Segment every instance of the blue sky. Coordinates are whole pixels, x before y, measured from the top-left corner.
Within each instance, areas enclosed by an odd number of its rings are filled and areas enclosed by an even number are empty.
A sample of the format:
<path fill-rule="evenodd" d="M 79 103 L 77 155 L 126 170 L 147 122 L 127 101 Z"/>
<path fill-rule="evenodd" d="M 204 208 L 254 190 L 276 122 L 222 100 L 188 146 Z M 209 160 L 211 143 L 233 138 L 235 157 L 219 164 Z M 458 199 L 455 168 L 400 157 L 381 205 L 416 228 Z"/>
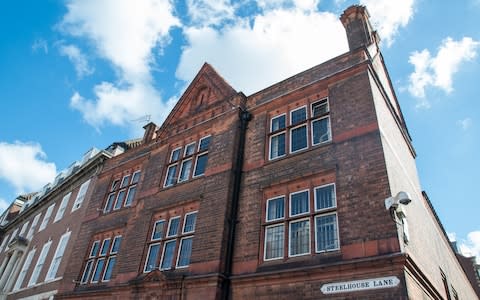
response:
<path fill-rule="evenodd" d="M 343 0 L 287 0 L 231 1 L 227 0 L 143 1 L 112 0 L 30 1 L 4 2 L 0 22 L 0 187 L 0 209 L 4 209 L 18 194 L 39 190 L 60 171 L 82 156 L 91 147 L 104 148 L 113 142 L 141 136 L 145 114 L 150 116 L 159 125 L 203 63 L 207 60 L 234 87 L 248 95 L 278 81 L 347 51 L 346 37 L 338 18 L 345 8 L 358 2 Z M 480 145 L 480 57 L 480 0 L 443 1 L 433 0 L 360 0 L 369 10 L 372 22 L 382 38 L 381 47 L 418 155 L 417 165 L 423 189 L 427 191 L 447 231 L 457 239 L 466 253 L 480 255 L 479 201 L 476 191 L 480 161 L 477 156 Z"/>

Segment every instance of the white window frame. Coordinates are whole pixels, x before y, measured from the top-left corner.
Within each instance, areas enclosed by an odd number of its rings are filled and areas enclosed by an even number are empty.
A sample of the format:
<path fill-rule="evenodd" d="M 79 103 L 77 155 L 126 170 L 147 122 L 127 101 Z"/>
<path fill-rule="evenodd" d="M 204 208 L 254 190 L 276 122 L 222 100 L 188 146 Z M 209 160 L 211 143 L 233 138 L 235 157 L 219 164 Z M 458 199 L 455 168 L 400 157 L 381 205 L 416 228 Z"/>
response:
<path fill-rule="evenodd" d="M 330 119 L 330 115 L 325 115 L 327 116 L 320 117 L 311 121 L 310 123 L 311 141 L 312 146 L 315 146 L 327 143 L 331 141 L 332 139 L 331 128 Z M 323 119 L 327 119 L 327 126 L 328 136 L 328 140 L 321 142 L 315 143 L 314 140 L 314 135 L 313 124 L 318 121 L 323 120 Z"/>
<path fill-rule="evenodd" d="M 174 152 L 178 150 L 180 150 L 179 154 L 179 158 L 176 160 L 174 161 L 176 162 L 180 161 L 182 157 L 181 158 L 182 150 L 181 152 L 182 147 L 180 146 L 181 147 L 174 148 L 171 152 L 169 162 L 170 163 L 174 162 L 173 160 L 172 162 Z"/>
<path fill-rule="evenodd" d="M 195 232 L 197 220 L 198 215 L 197 212 L 199 211 L 191 211 L 193 212 L 189 212 L 184 215 L 183 223 L 182 228 L 182 232 L 181 230 L 182 235 L 185 234 L 187 234 Z M 193 214 L 197 214 L 195 221 L 195 223 L 192 231 L 190 231 L 186 232 L 185 229 L 186 221 L 188 216 Z"/>
<path fill-rule="evenodd" d="M 327 112 L 329 115 L 330 111 L 329 101 L 328 97 L 325 97 L 320 99 L 316 101 L 315 101 L 310 104 L 310 110 L 311 118 L 318 118 L 314 116 L 313 110 L 313 106 L 318 103 L 323 102 L 325 100 L 327 108 Z"/>
<path fill-rule="evenodd" d="M 285 232 L 285 223 L 283 222 L 279 222 L 281 223 L 270 224 L 272 225 L 265 226 L 264 233 L 264 249 L 263 254 L 264 252 L 263 259 L 265 261 L 271 261 L 276 260 L 283 259 L 285 255 L 285 237 L 286 239 Z M 282 256 L 271 258 L 266 258 L 267 250 L 267 232 L 268 228 L 277 227 L 281 227 L 279 226 L 283 226 L 284 230 L 283 237 L 283 242 L 282 246 L 283 252 L 284 252 Z"/>
<path fill-rule="evenodd" d="M 289 232 L 288 238 L 289 236 L 288 245 L 288 257 L 296 257 L 300 256 L 309 255 L 311 254 L 311 225 L 310 216 L 306 218 L 296 219 L 289 222 L 288 221 L 289 230 L 288 228 Z M 308 236 L 308 252 L 292 255 L 291 252 L 291 248 L 290 246 L 292 241 L 291 226 L 292 224 L 302 222 L 304 222 L 307 221 L 309 233 Z"/>
<path fill-rule="evenodd" d="M 200 153 L 205 153 L 209 151 L 208 147 L 207 150 L 204 150 L 201 152 L 200 148 L 201 144 L 204 139 L 211 138 L 212 135 L 211 134 L 209 135 L 203 136 L 203 137 L 199 139 L 198 145 L 197 147 L 197 151 L 198 153 L 202 152 Z M 209 146 L 210 148 L 210 145 Z"/>
<path fill-rule="evenodd" d="M 149 246 L 143 270 L 143 273 L 147 273 L 151 272 L 156 269 L 160 267 L 159 265 L 157 268 L 156 263 L 156 261 L 155 260 L 155 265 L 152 270 L 148 271 L 146 270 L 147 266 L 147 263 L 150 256 L 151 250 L 152 247 L 158 245 L 159 247 L 159 253 L 162 251 L 161 242 L 157 242 L 155 243 L 149 244 Z M 159 258 L 157 256 L 156 260 Z"/>
<path fill-rule="evenodd" d="M 100 257 L 104 257 L 108 255 L 110 251 L 109 251 L 112 245 L 112 243 L 111 245 L 112 239 L 110 238 L 107 238 L 103 239 L 103 240 L 99 249 L 99 253 L 98 256 Z M 102 255 L 102 250 L 105 245 L 105 244 L 108 239 L 109 243 L 108 248 L 107 248 L 105 253 L 103 254 Z"/>
<path fill-rule="evenodd" d="M 113 239 L 112 244 L 111 242 L 111 247 L 110 254 L 116 254 L 118 253 L 118 249 L 117 251 L 114 251 L 114 247 L 115 243 L 119 238 L 121 243 L 122 237 L 122 235 L 116 235 Z"/>
<path fill-rule="evenodd" d="M 55 208 L 55 203 L 52 203 L 47 209 L 41 224 L 38 231 L 40 232 L 41 231 L 46 228 L 53 212 L 54 206 Z"/>
<path fill-rule="evenodd" d="M 285 210 L 286 206 L 285 199 L 286 199 L 285 195 L 280 195 L 267 199 L 266 204 L 265 222 L 272 222 L 285 219 Z M 270 201 L 280 199 L 278 198 L 283 198 L 284 206 L 284 210 L 283 215 L 284 215 L 283 217 L 269 220 L 268 217 L 269 205 Z"/>
<path fill-rule="evenodd" d="M 69 200 L 71 196 L 71 192 L 69 192 L 63 197 L 59 207 L 56 213 L 53 223 L 54 223 L 62 219 L 64 215 L 64 213 L 68 205 Z"/>
<path fill-rule="evenodd" d="M 115 201 L 114 203 L 111 211 L 113 211 L 121 209 L 123 206 L 127 196 L 127 192 L 128 192 L 126 187 L 119 189 L 116 195 Z M 122 192 L 124 193 L 123 200 L 122 198 L 121 203 L 117 208 L 117 204 L 119 200 L 119 197 Z"/>
<path fill-rule="evenodd" d="M 132 174 L 131 180 L 130 181 L 130 185 L 137 183 L 137 185 L 140 180 L 141 174 L 137 182 L 134 183 L 133 180 L 136 174 L 141 173 L 141 170 L 136 170 L 138 171 L 134 171 Z"/>
<path fill-rule="evenodd" d="M 338 216 L 337 211 L 333 212 L 322 214 L 315 215 L 313 220 L 314 224 L 315 245 L 315 252 L 318 253 L 324 253 L 328 252 L 337 251 L 340 249 L 339 227 L 338 220 Z M 335 215 L 336 217 L 336 234 L 337 244 L 337 248 L 325 250 L 318 250 L 317 231 L 317 226 L 316 222 L 317 218 L 323 217 L 330 215 Z"/>
<path fill-rule="evenodd" d="M 92 252 L 95 247 L 95 243 L 96 244 L 99 246 L 98 251 L 99 253 L 100 249 L 100 244 L 101 240 L 96 240 L 92 243 L 92 247 L 90 249 L 89 254 L 89 258 L 93 258 L 99 256 L 96 254 L 95 253 L 92 257 Z"/>
<path fill-rule="evenodd" d="M 188 181 L 190 178 L 190 174 L 192 170 L 193 161 L 193 158 L 189 158 L 181 161 L 180 169 L 178 175 L 177 182 L 179 183 Z M 186 174 L 186 178 L 182 180 L 181 179 L 182 172 L 184 167 L 184 164 L 190 161 L 191 163 L 190 169 L 188 174 Z"/>
<path fill-rule="evenodd" d="M 20 289 L 24 281 L 27 274 L 27 272 L 30 267 L 32 261 L 36 251 L 36 248 L 32 248 L 28 253 L 21 270 L 18 277 L 17 278 L 14 286 L 13 291 L 16 291 Z"/>
<path fill-rule="evenodd" d="M 314 198 L 314 211 L 317 212 L 328 211 L 326 210 L 336 209 L 337 207 L 336 188 L 336 187 L 335 183 L 329 183 L 327 184 L 321 185 L 313 188 Z M 328 186 L 333 186 L 333 192 L 335 196 L 334 202 L 334 206 L 333 206 L 326 208 L 317 208 L 317 195 L 316 191 L 319 189 L 327 187 Z"/>
<path fill-rule="evenodd" d="M 190 263 L 184 266 L 180 266 L 178 265 L 180 257 L 180 253 L 182 248 L 183 242 L 186 239 L 191 239 L 192 241 L 192 249 L 193 247 L 193 235 L 190 236 L 182 237 L 180 240 L 177 252 L 175 266 L 176 269 L 181 269 L 188 268 L 190 264 Z M 190 254 L 190 260 L 191 258 L 191 252 Z"/>
<path fill-rule="evenodd" d="M 39 220 L 41 216 L 41 212 L 34 217 L 34 218 L 31 225 L 26 237 L 29 241 L 32 239 L 33 235 L 35 232 L 36 227 L 38 224 Z"/>
<path fill-rule="evenodd" d="M 289 216 L 292 217 L 296 217 L 304 215 L 310 214 L 310 209 L 311 211 L 310 204 L 310 189 L 303 189 L 305 190 L 301 190 L 293 192 L 289 194 Z M 306 192 L 307 192 L 307 200 L 308 210 L 305 212 L 299 214 L 293 215 L 292 214 L 292 195 L 303 193 Z"/>
<path fill-rule="evenodd" d="M 309 144 L 308 133 L 309 135 L 308 128 L 308 123 L 306 122 L 302 123 L 298 123 L 300 124 L 296 126 L 289 129 L 289 153 L 291 154 L 299 152 L 305 150 L 309 148 Z M 292 150 L 293 146 L 293 144 L 292 131 L 301 127 L 305 127 L 306 133 L 306 146 L 303 148 L 298 149 L 294 151 Z"/>
<path fill-rule="evenodd" d="M 198 148 L 195 147 L 196 141 L 195 141 L 193 142 L 192 142 L 186 145 L 185 146 L 183 153 L 183 157 L 187 157 L 187 148 L 188 150 L 189 146 L 193 145 L 194 146 L 193 148 L 193 152 L 192 154 L 188 154 L 188 156 L 193 156 L 195 154 L 195 150 Z"/>
<path fill-rule="evenodd" d="M 177 237 L 178 235 L 179 230 L 177 227 L 177 231 L 175 235 L 169 235 L 170 228 L 172 221 L 172 220 L 179 219 L 182 217 L 180 216 L 176 216 L 169 219 L 169 221 L 167 231 L 165 236 L 166 240 L 168 238 Z M 181 225 L 180 224 L 180 222 L 179 222 L 177 226 Z"/>
<path fill-rule="evenodd" d="M 175 243 L 175 247 L 176 247 L 176 243 L 177 239 L 175 238 L 176 239 L 171 239 L 164 242 L 163 244 L 162 255 L 159 265 L 159 270 L 161 271 L 168 270 L 173 269 L 171 268 L 175 265 L 173 264 L 174 262 L 175 249 L 174 247 L 172 261 L 170 267 L 168 268 L 162 268 L 162 266 L 166 249 L 166 245 L 170 243 Z"/>
<path fill-rule="evenodd" d="M 107 272 L 108 266 L 110 262 L 114 257 L 115 260 L 117 256 L 115 255 L 109 255 L 106 259 L 106 263 L 104 265 L 104 269 L 101 276 L 101 281 L 104 282 L 108 282 L 112 279 L 105 279 L 105 276 Z M 113 268 L 116 266 L 114 265 L 112 268 Z M 116 265 L 116 262 L 115 263 Z"/>
<path fill-rule="evenodd" d="M 19 231 L 19 236 L 23 237 L 24 233 L 25 233 L 27 228 L 29 224 L 29 221 L 26 221 L 22 226 L 20 232 Z"/>
<path fill-rule="evenodd" d="M 62 235 L 57 246 L 56 250 L 52 259 L 46 276 L 45 281 L 49 281 L 55 279 L 56 274 L 60 265 L 70 237 L 72 231 L 68 231 L 68 232 Z M 59 260 L 58 264 L 54 264 L 57 259 Z"/>
<path fill-rule="evenodd" d="M 192 178 L 197 178 L 205 175 L 206 167 L 205 168 L 204 173 L 197 175 L 195 175 L 197 167 L 198 159 L 198 158 L 202 156 L 207 156 L 208 158 L 208 150 L 198 154 L 197 155 L 195 159 L 195 164 L 192 175 Z"/>
<path fill-rule="evenodd" d="M 284 130 L 282 131 L 270 136 L 269 139 L 269 159 L 270 161 L 278 159 L 286 156 L 287 152 L 285 148 L 284 150 L 284 154 L 283 155 L 279 155 L 275 157 L 272 157 L 272 139 L 277 136 L 282 135 L 282 134 L 285 135 L 285 142 L 287 141 L 286 138 L 287 138 L 286 131 L 287 130 Z"/>
<path fill-rule="evenodd" d="M 27 286 L 29 287 L 34 286 L 37 282 L 44 265 L 47 256 L 52 242 L 50 239 L 49 241 L 44 244 L 41 251 L 31 275 Z"/>
<path fill-rule="evenodd" d="M 161 219 L 156 221 L 155 221 L 151 235 L 151 241 L 158 241 L 163 239 L 163 237 L 157 238 L 154 238 L 155 230 L 157 223 L 161 223 L 162 222 L 164 223 L 163 228 L 164 226 L 164 230 L 163 233 L 167 233 L 165 231 L 165 223 L 167 223 L 165 219 Z M 168 223 L 167 226 L 168 228 Z M 163 236 L 163 234 L 161 235 Z"/>
<path fill-rule="evenodd" d="M 103 256 L 95 259 L 95 266 L 93 270 L 92 277 L 90 281 L 92 283 L 98 283 L 102 278 L 105 266 L 105 262 L 106 258 L 107 257 Z M 98 265 L 99 261 L 104 261 L 104 263 L 102 267 L 102 270 L 100 270 L 99 279 L 95 281 L 94 280 L 95 275 Z"/>
<path fill-rule="evenodd" d="M 175 185 L 176 180 L 178 180 L 178 176 L 176 179 L 175 177 L 176 172 L 177 174 L 177 170 L 175 170 L 175 173 L 173 178 L 172 183 L 167 185 L 168 180 L 169 176 L 169 172 L 170 168 L 177 167 L 178 165 L 178 160 L 177 162 L 172 164 L 168 166 L 164 182 L 164 187 L 170 187 Z"/>
<path fill-rule="evenodd" d="M 293 123 L 293 116 L 292 118 L 293 113 L 302 109 L 305 109 L 305 120 L 296 124 L 300 124 L 304 122 L 307 122 L 309 118 L 309 114 L 308 110 L 307 105 L 303 105 L 291 110 L 290 111 L 290 123 L 289 121 L 290 126 L 296 125 L 294 124 Z"/>
<path fill-rule="evenodd" d="M 87 284 L 91 275 L 92 275 L 92 271 L 95 264 L 96 259 L 89 258 L 91 259 L 88 259 L 86 264 L 85 265 L 84 271 L 83 271 L 81 279 L 80 284 Z M 85 277 L 87 271 L 87 267 L 90 263 L 90 267 L 88 270 L 88 275 L 86 278 L 86 280 L 83 280 Z"/>
<path fill-rule="evenodd" d="M 84 200 L 88 191 L 89 186 L 91 179 L 89 179 L 83 183 L 82 184 L 80 187 L 78 192 L 74 203 L 72 208 L 71 212 L 73 212 L 77 210 L 81 207 Z"/>
<path fill-rule="evenodd" d="M 281 114 L 273 116 L 272 118 L 271 116 L 270 123 L 270 133 L 274 132 L 273 129 L 273 120 L 278 118 L 282 116 L 286 117 L 285 118 L 285 127 L 282 129 L 278 129 L 278 131 L 283 130 L 281 131 L 285 131 L 287 127 L 287 118 L 286 113 L 281 113 Z"/>

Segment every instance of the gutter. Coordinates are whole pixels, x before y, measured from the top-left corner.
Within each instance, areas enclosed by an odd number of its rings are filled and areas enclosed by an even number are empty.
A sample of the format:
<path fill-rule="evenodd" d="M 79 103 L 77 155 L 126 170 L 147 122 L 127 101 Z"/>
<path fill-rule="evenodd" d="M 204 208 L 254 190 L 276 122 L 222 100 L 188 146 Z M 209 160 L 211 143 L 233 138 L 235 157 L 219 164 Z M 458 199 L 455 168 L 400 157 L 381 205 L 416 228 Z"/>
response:
<path fill-rule="evenodd" d="M 232 200 L 230 214 L 228 221 L 229 227 L 227 239 L 227 245 L 225 257 L 226 257 L 225 267 L 223 275 L 225 279 L 221 288 L 221 299 L 227 299 L 231 298 L 231 292 L 230 288 L 231 284 L 231 278 L 233 260 L 234 244 L 236 229 L 238 206 L 240 195 L 242 174 L 247 125 L 252 118 L 252 114 L 243 108 L 240 108 L 239 115 L 240 125 L 239 123 L 240 130 L 237 154 L 234 170 L 234 184 L 232 194 Z"/>

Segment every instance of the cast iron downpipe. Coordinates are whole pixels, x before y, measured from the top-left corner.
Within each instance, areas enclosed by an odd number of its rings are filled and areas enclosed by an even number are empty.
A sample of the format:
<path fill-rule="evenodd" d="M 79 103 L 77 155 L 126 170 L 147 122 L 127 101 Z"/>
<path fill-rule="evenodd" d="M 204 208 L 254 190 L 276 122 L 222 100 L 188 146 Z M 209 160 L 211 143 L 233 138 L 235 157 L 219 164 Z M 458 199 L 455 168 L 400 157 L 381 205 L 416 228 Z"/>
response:
<path fill-rule="evenodd" d="M 239 144 L 238 146 L 237 157 L 234 170 L 234 181 L 232 197 L 230 217 L 228 221 L 229 225 L 229 229 L 227 239 L 227 245 L 225 259 L 224 281 L 222 285 L 222 299 L 228 300 L 230 297 L 230 279 L 232 267 L 235 235 L 237 219 L 238 204 L 240 196 L 241 183 L 246 135 L 247 126 L 252 117 L 252 116 L 246 109 L 240 108 L 239 116 L 240 122 Z"/>

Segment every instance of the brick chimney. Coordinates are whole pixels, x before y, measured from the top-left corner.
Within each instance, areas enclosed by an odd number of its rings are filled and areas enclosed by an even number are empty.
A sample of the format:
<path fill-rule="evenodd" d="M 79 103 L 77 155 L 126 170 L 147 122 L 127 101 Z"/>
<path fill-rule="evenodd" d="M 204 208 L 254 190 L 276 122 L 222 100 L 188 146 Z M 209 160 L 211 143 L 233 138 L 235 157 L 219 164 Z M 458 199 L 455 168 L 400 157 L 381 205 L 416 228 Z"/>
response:
<path fill-rule="evenodd" d="M 143 138 L 143 143 L 145 144 L 147 143 L 156 137 L 156 131 L 158 128 L 155 123 L 151 122 L 149 123 L 143 127 L 145 130 Z"/>
<path fill-rule="evenodd" d="M 357 5 L 352 5 L 345 10 L 341 16 L 340 19 L 346 31 L 350 52 L 361 47 L 365 47 L 370 45 L 373 43 L 379 43 L 379 38 L 375 30 L 374 32 L 369 21 L 369 14 L 365 6 Z"/>

